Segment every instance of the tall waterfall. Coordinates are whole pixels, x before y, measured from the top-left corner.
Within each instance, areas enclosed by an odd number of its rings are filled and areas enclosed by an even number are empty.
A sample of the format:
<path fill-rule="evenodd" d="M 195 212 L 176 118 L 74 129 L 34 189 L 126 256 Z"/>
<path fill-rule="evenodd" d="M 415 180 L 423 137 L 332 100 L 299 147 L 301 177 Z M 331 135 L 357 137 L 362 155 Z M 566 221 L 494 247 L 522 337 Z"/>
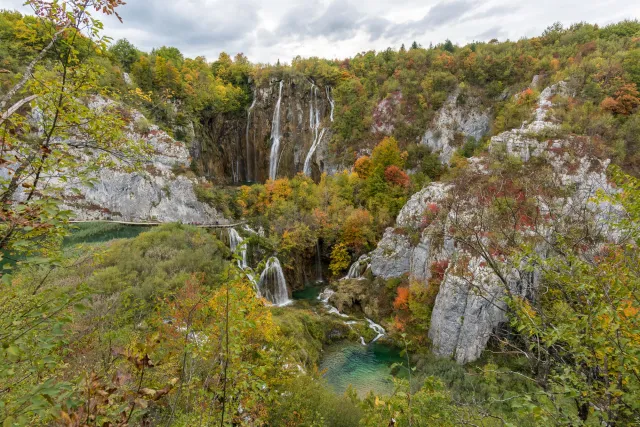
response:
<path fill-rule="evenodd" d="M 335 103 L 331 95 L 331 93 L 332 89 L 328 86 L 325 87 L 326 91 L 327 98 L 329 102 L 331 107 L 330 114 L 330 119 L 332 123 L 334 120 L 334 111 Z"/>
<path fill-rule="evenodd" d="M 281 306 L 289 303 L 287 285 L 280 262 L 276 257 L 273 257 L 268 260 L 265 268 L 260 276 L 258 283 L 258 288 L 260 295 L 275 305 Z"/>
<path fill-rule="evenodd" d="M 256 105 L 257 97 L 257 90 L 254 90 L 253 99 L 252 103 L 248 110 L 248 114 L 246 132 L 246 180 L 251 182 L 254 178 L 252 176 L 251 165 L 252 157 L 250 154 L 251 151 L 250 148 L 249 136 L 251 123 L 251 117 L 252 111 Z"/>
<path fill-rule="evenodd" d="M 311 161 L 314 154 L 319 144 L 323 138 L 325 133 L 325 129 L 321 129 L 320 135 L 318 135 L 315 139 L 305 159 L 305 162 L 303 168 L 303 173 L 308 176 L 311 175 Z"/>
<path fill-rule="evenodd" d="M 309 113 L 309 126 L 312 131 L 315 128 L 314 123 L 315 114 L 314 113 L 314 95 L 316 88 L 315 84 L 313 82 L 310 90 Z"/>
<path fill-rule="evenodd" d="M 248 267 L 247 256 L 247 250 L 246 245 L 243 244 L 244 240 L 239 234 L 235 228 L 229 228 L 230 247 L 231 251 L 235 253 L 237 252 L 241 257 L 241 259 L 237 261 L 239 268 L 244 270 Z"/>
<path fill-rule="evenodd" d="M 273 180 L 276 179 L 278 166 L 278 160 L 280 141 L 281 137 L 280 130 L 280 114 L 281 108 L 282 92 L 284 81 L 281 79 L 279 86 L 279 94 L 277 103 L 275 108 L 272 122 L 271 139 L 272 143 L 270 156 L 269 173 L 269 178 Z"/>
<path fill-rule="evenodd" d="M 314 154 L 325 133 L 325 129 L 322 129 L 319 133 L 320 127 L 320 112 L 318 105 L 317 86 L 312 83 L 310 101 L 310 128 L 314 133 L 314 140 L 306 157 L 303 168 L 303 173 L 308 176 L 311 175 L 311 161 Z"/>

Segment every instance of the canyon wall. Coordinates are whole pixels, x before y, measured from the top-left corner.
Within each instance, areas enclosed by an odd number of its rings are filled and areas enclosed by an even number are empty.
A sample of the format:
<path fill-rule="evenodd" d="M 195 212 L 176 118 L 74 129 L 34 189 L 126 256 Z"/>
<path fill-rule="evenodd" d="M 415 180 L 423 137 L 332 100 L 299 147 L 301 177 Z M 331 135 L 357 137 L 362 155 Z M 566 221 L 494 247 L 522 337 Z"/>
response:
<path fill-rule="evenodd" d="M 321 173 L 332 168 L 328 156 L 328 144 L 332 136 L 330 126 L 332 121 L 331 88 L 327 86 L 319 86 L 303 76 L 286 76 L 281 80 L 272 80 L 254 86 L 253 102 L 243 117 L 224 114 L 203 113 L 200 123 L 195 124 L 196 138 L 192 145 L 192 151 L 197 167 L 203 176 L 216 183 L 265 182 L 269 175 L 274 125 L 279 124 L 280 136 L 279 150 L 276 154 L 278 177 L 290 177 L 304 170 L 305 161 L 315 141 L 317 147 L 308 164 L 310 175 L 317 179 Z M 279 114 L 274 114 L 281 94 Z M 282 91 L 278 90 L 282 81 Z"/>

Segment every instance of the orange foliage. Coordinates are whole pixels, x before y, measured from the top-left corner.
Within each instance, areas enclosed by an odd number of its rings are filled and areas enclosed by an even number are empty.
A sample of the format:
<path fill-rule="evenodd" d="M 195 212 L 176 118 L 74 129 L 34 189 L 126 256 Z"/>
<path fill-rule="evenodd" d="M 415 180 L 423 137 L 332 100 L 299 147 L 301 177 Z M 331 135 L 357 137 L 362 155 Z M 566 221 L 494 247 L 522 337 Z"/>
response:
<path fill-rule="evenodd" d="M 371 159 L 367 156 L 362 156 L 357 159 L 353 168 L 360 178 L 365 179 L 369 176 L 372 170 L 372 164 Z"/>
<path fill-rule="evenodd" d="M 399 287 L 397 290 L 397 295 L 393 304 L 393 307 L 397 310 L 404 310 L 408 308 L 409 296 L 410 295 L 409 288 Z"/>
<path fill-rule="evenodd" d="M 361 252 L 363 250 L 375 239 L 375 235 L 372 229 L 373 219 L 369 211 L 362 209 L 355 209 L 346 219 L 343 227 L 342 238 L 343 243 L 352 248 L 357 252 Z"/>
<path fill-rule="evenodd" d="M 640 94 L 638 91 L 635 83 L 623 83 L 615 94 L 615 97 L 608 97 L 603 100 L 601 104 L 601 109 L 611 112 L 615 114 L 628 115 L 632 114 L 640 105 Z"/>
<path fill-rule="evenodd" d="M 535 96 L 534 97 L 534 92 L 531 88 L 527 88 L 527 89 L 520 93 L 517 102 L 520 105 L 525 104 L 529 104 Z"/>
<path fill-rule="evenodd" d="M 393 327 L 398 331 L 404 331 L 405 327 L 405 325 L 403 321 L 397 316 L 395 316 L 393 324 Z"/>
<path fill-rule="evenodd" d="M 387 167 L 385 171 L 385 180 L 393 185 L 397 185 L 403 188 L 408 188 L 410 184 L 410 179 L 408 175 L 396 165 L 392 165 Z"/>
<path fill-rule="evenodd" d="M 266 182 L 265 187 L 269 193 L 270 197 L 273 202 L 278 201 L 283 201 L 287 199 L 291 195 L 293 191 L 287 178 L 280 178 L 282 179 L 270 180 Z"/>

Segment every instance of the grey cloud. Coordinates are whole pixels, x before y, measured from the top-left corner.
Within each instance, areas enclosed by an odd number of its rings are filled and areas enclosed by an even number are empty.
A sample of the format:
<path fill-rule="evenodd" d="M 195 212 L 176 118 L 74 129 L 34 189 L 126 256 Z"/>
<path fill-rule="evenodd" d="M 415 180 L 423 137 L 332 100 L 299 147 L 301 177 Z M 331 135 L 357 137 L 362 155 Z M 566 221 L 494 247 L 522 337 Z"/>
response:
<path fill-rule="evenodd" d="M 474 35 L 474 39 L 480 41 L 485 41 L 493 39 L 497 39 L 506 37 L 506 33 L 501 27 L 495 26 L 475 36 Z"/>
<path fill-rule="evenodd" d="M 156 0 L 134 0 L 123 7 L 120 12 L 124 21 L 124 32 L 128 28 L 145 32 L 154 46 L 169 44 L 185 50 L 195 50 L 204 46 L 219 46 L 221 50 L 233 45 L 239 44 L 248 39 L 253 31 L 258 20 L 258 0 L 226 1 L 222 0 L 206 1 L 198 3 L 191 1 L 180 2 L 164 1 L 162 5 Z"/>
<path fill-rule="evenodd" d="M 324 11 L 319 1 L 313 1 L 303 7 L 296 7 L 291 10 L 283 17 L 274 33 L 274 37 L 267 37 L 268 40 L 279 37 L 291 37 L 297 40 L 321 36 L 333 41 L 349 39 L 355 35 L 363 26 L 361 17 L 362 13 L 345 0 L 334 0 Z"/>
<path fill-rule="evenodd" d="M 384 18 L 374 17 L 367 17 L 362 22 L 363 27 L 368 34 L 370 41 L 374 41 L 380 39 L 385 33 L 387 29 L 391 25 L 390 21 Z"/>
<path fill-rule="evenodd" d="M 484 10 L 477 11 L 473 13 L 465 15 L 461 20 L 461 22 L 484 19 L 487 18 L 494 18 L 501 17 L 512 14 L 516 12 L 522 8 L 520 6 L 510 5 L 497 5 Z"/>
<path fill-rule="evenodd" d="M 413 37 L 460 20 L 465 15 L 469 13 L 478 3 L 474 0 L 456 0 L 452 1 L 444 1 L 437 4 L 432 7 L 423 18 L 417 21 L 411 21 L 394 25 L 387 31 L 385 35 L 394 40 L 405 37 Z"/>

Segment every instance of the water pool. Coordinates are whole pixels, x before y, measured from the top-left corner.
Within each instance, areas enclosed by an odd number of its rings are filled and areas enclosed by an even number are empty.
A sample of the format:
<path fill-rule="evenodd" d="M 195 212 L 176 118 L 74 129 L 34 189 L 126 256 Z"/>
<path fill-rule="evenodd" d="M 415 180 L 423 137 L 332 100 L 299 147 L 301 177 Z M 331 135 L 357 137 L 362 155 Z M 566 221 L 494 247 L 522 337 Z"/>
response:
<path fill-rule="evenodd" d="M 379 395 L 388 395 L 393 393 L 394 389 L 392 367 L 393 363 L 401 363 L 405 360 L 398 349 L 381 343 L 374 343 L 364 346 L 359 343 L 348 342 L 334 345 L 327 348 L 321 361 L 320 367 L 321 371 L 326 371 L 324 377 L 337 394 L 343 394 L 351 384 L 354 387 L 360 397 L 364 397 L 371 391 Z M 406 369 L 399 369 L 399 376 L 406 375 Z"/>

